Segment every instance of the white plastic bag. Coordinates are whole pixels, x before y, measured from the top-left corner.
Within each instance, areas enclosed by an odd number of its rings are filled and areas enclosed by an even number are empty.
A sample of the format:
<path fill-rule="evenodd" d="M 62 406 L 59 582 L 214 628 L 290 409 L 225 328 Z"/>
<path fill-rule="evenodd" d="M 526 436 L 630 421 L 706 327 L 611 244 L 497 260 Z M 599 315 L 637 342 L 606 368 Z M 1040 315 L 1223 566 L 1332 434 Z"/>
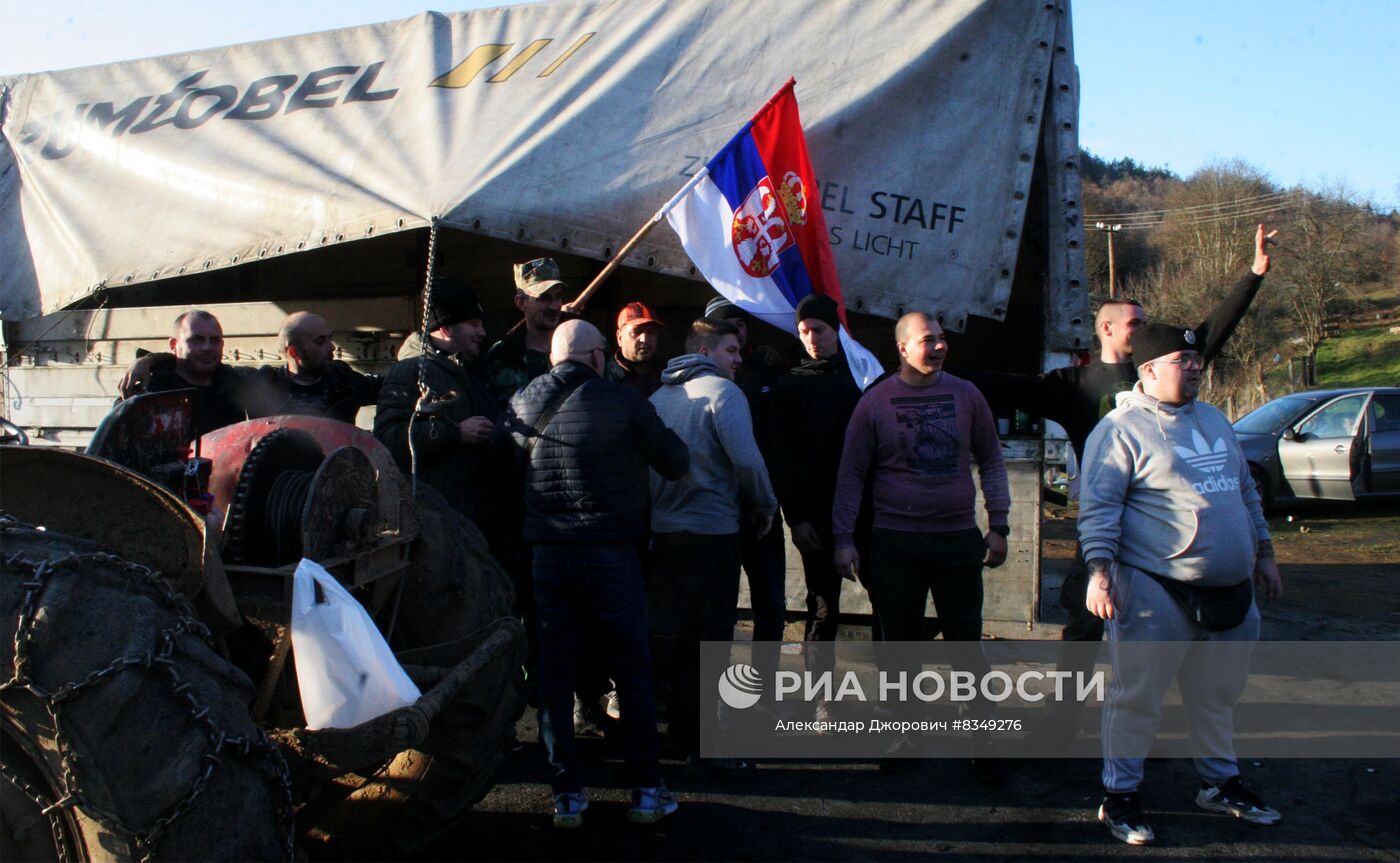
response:
<path fill-rule="evenodd" d="M 335 578 L 316 562 L 303 558 L 294 573 L 291 635 L 298 683 L 308 729 L 349 728 L 416 701 L 421 692 L 408 677 L 364 608 Z M 316 602 L 316 584 L 320 585 L 324 602 Z"/>

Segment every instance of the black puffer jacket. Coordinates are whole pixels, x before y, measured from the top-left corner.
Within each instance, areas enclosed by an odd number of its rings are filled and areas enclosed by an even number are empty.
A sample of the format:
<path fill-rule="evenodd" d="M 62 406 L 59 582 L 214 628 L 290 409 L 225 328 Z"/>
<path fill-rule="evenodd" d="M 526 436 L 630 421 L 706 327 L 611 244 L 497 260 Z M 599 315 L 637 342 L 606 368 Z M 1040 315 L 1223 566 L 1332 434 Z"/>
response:
<path fill-rule="evenodd" d="M 567 361 L 534 380 L 511 399 L 504 423 L 523 459 L 533 439 L 525 470 L 525 537 L 534 542 L 565 544 L 619 544 L 633 542 L 643 536 L 647 526 L 649 466 L 668 479 L 678 479 L 687 473 L 690 453 L 679 437 L 662 423 L 652 406 L 635 387 L 601 379 L 590 367 Z M 536 428 L 553 397 L 566 393 L 543 429 Z"/>

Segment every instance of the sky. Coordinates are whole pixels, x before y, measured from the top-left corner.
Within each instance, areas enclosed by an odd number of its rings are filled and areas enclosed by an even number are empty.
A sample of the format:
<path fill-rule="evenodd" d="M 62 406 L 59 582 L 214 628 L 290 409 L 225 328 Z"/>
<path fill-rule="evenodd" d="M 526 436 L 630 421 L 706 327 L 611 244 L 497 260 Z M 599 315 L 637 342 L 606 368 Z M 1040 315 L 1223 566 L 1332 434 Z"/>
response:
<path fill-rule="evenodd" d="M 1081 80 L 1081 146 L 1106 159 L 1130 157 L 1145 165 L 1166 167 L 1184 176 L 1210 162 L 1242 158 L 1282 185 L 1317 188 L 1339 184 L 1386 210 L 1400 207 L 1400 0 L 1072 0 L 1076 58 Z M 426 9 L 422 0 L 241 0 L 213 3 L 202 0 L 0 0 L 0 74 L 42 71 L 130 59 L 408 17 Z M 454 11 L 504 4 L 458 0 L 439 8 Z"/>

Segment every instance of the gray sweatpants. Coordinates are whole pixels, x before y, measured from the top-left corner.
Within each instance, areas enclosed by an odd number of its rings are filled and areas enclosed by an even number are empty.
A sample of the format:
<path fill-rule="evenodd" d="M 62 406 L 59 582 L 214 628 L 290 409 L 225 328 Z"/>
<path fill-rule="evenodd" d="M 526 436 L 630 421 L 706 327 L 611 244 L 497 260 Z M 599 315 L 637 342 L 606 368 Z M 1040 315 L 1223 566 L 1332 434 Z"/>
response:
<path fill-rule="evenodd" d="M 1218 784 L 1238 774 L 1233 745 L 1233 707 L 1243 693 L 1248 677 L 1248 653 L 1237 644 L 1212 650 L 1213 643 L 1258 641 L 1260 618 L 1257 605 L 1252 605 L 1243 623 L 1234 629 L 1212 632 L 1200 628 L 1158 582 L 1139 571 L 1120 564 L 1113 582 L 1114 619 L 1108 622 L 1109 648 L 1113 671 L 1102 720 L 1104 755 L 1102 779 L 1105 790 L 1118 793 L 1135 791 L 1143 778 L 1145 760 L 1158 729 L 1163 698 L 1173 679 L 1177 680 L 1185 708 L 1196 769 L 1204 780 Z"/>

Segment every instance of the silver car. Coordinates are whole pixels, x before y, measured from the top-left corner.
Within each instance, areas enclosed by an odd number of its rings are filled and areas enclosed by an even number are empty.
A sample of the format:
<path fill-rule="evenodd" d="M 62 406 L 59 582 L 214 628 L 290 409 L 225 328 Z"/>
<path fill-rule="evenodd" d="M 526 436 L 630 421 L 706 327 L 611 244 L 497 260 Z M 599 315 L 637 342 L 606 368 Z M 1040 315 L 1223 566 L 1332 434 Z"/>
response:
<path fill-rule="evenodd" d="M 1274 399 L 1236 421 L 1233 427 L 1266 506 L 1296 499 L 1354 500 L 1364 498 L 1400 496 L 1400 386 L 1304 391 Z"/>

